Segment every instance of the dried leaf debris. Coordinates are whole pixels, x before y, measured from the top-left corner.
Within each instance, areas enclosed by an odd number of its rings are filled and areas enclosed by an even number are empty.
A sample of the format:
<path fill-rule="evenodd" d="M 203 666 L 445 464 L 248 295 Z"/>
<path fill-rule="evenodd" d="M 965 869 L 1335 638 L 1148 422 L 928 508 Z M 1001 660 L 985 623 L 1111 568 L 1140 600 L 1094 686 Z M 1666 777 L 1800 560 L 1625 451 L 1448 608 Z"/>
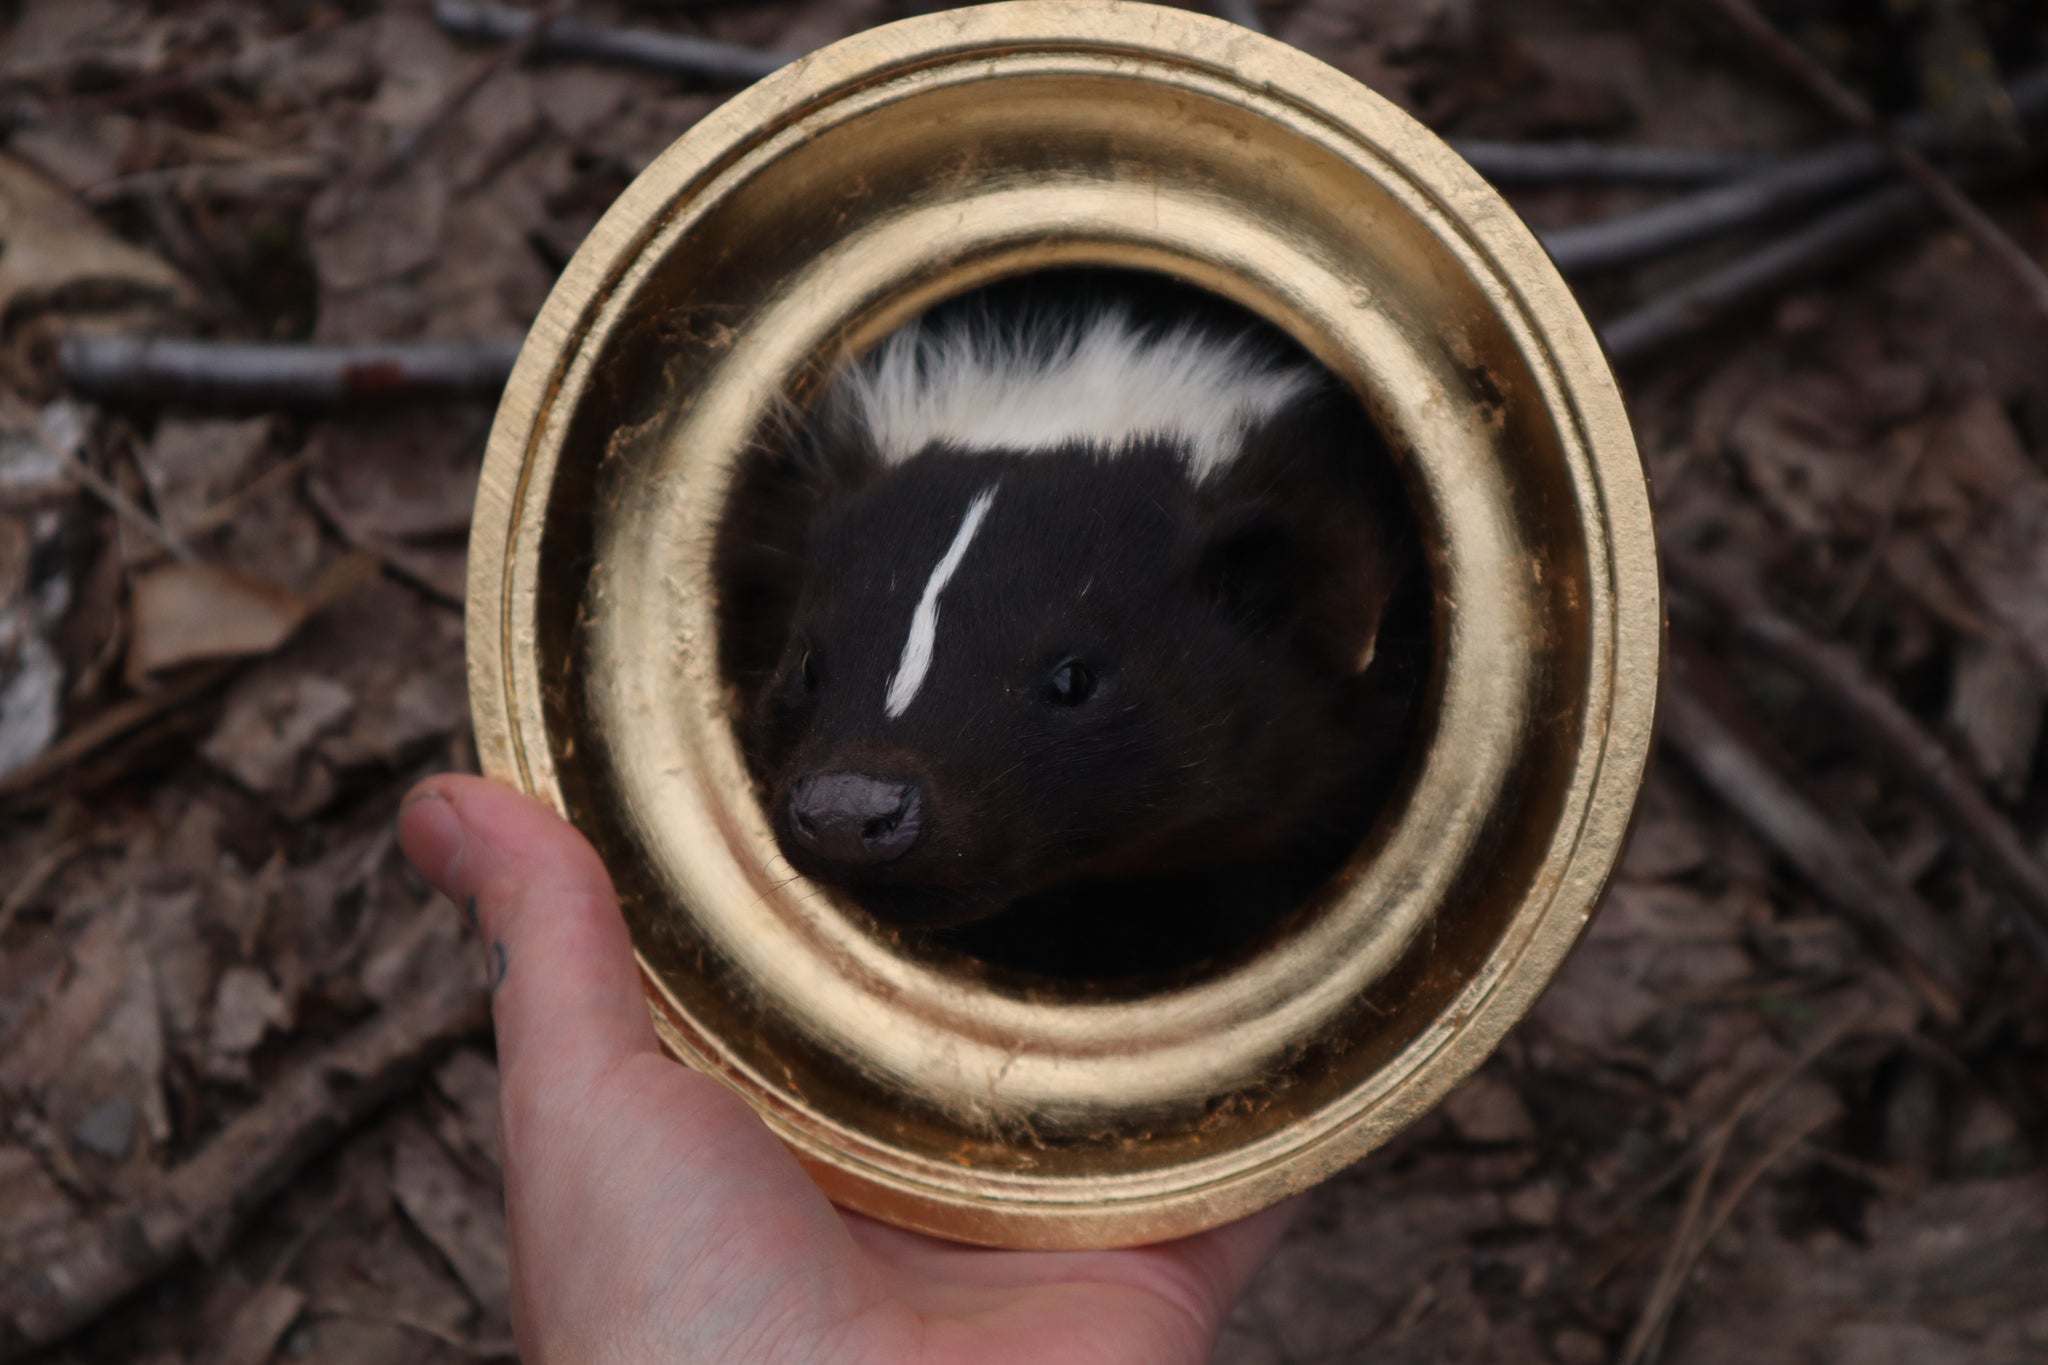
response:
<path fill-rule="evenodd" d="M 0 1072 L 0 1360 L 443 1362 L 509 1356 L 509 1294 L 492 1062 L 466 929 L 401 866 L 390 831 L 398 794 L 420 772 L 470 765 L 460 619 L 466 520 L 492 397 L 558 269 L 624 184 L 738 80 L 919 5 L 882 0 L 783 0 L 751 6 L 383 4 L 132 6 L 108 0 L 24 0 L 0 32 Z M 1426 0 L 1266 0 L 1222 7 L 1368 81 L 1463 146 L 1584 280 L 1584 298 L 1626 374 L 1674 573 L 1674 723 L 1610 901 L 1528 1024 L 1442 1111 L 1318 1194 L 1230 1323 L 1221 1362 L 2025 1361 L 2048 1352 L 2037 1270 L 2048 1245 L 2048 978 L 2041 918 L 2048 839 L 2048 329 L 1994 260 L 1731 36 L 1712 7 Z M 2004 0 L 1905 0 L 1889 6 L 1765 4 L 1779 30 L 1930 152 L 2036 263 L 2048 241 L 2035 153 L 2048 22 Z"/>

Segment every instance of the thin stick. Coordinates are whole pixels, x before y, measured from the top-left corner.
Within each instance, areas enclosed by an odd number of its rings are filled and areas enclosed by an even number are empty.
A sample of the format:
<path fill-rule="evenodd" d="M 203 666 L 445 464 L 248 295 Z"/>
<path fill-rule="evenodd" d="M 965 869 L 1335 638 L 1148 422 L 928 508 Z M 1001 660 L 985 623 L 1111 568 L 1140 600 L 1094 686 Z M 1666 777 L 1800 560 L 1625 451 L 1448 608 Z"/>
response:
<path fill-rule="evenodd" d="M 1768 758 L 1748 742 L 1700 695 L 1692 676 L 1701 665 L 1684 651 L 1673 650 L 1673 671 L 1667 682 L 1662 719 L 1664 737 L 1722 800 L 1835 904 L 1882 943 L 1897 968 L 1943 1022 L 1958 1023 L 1971 988 L 1968 964 L 1936 912 L 1892 875 L 1881 848 L 1864 828 L 1835 818 L 1808 796 Z"/>
<path fill-rule="evenodd" d="M 1858 995 L 1830 1015 L 1789 1061 L 1751 1086 L 1723 1118 L 1694 1141 L 1678 1158 L 1631 1190 L 1627 1197 L 1618 1201 L 1618 1213 L 1597 1223 L 1591 1230 L 1593 1236 L 1603 1236 L 1626 1217 L 1646 1205 L 1698 1163 L 1707 1159 L 1721 1129 L 1735 1125 L 1747 1114 L 1771 1102 L 1790 1083 L 1829 1054 L 1868 1019 L 1872 1008 L 1868 997 Z"/>
<path fill-rule="evenodd" d="M 145 405 L 176 404 L 218 409 L 328 408 L 347 403 L 448 398 L 492 399 L 501 391 L 521 345 L 517 340 L 400 343 L 387 345 L 319 346 L 204 341 L 158 337 L 74 335 L 59 347 L 59 367 L 66 383 L 83 396 L 108 403 Z"/>
<path fill-rule="evenodd" d="M 281 191 L 302 190 L 331 182 L 336 168 L 328 158 L 306 155 L 290 155 L 239 161 L 202 163 L 160 168 L 112 177 L 89 185 L 79 192 L 80 199 L 93 206 L 106 206 L 166 189 L 183 199 L 199 197 L 246 199 L 264 199 Z"/>
<path fill-rule="evenodd" d="M 1780 164 L 1779 159 L 1766 154 L 1644 145 L 1621 145 L 1579 141 L 1530 143 L 1453 139 L 1450 145 L 1485 178 L 1500 187 L 1542 187 L 1574 183 L 1679 188 L 1718 183 L 1765 173 Z M 1570 227 L 1561 233 L 1581 231 Z"/>
<path fill-rule="evenodd" d="M 34 900 L 64 866 L 90 843 L 84 836 L 63 840 L 47 851 L 19 875 L 15 884 L 0 901 L 0 936 L 4 934 L 18 912 Z"/>
<path fill-rule="evenodd" d="M 1707 1145 L 1705 1156 L 1692 1182 L 1656 1280 L 1618 1359 L 1619 1365 L 1637 1365 L 1654 1345 L 1652 1338 L 1668 1305 L 1675 1301 L 1683 1282 L 1682 1271 L 1693 1230 L 1702 1216 L 1715 1177 L 1751 1100 L 1746 1095 L 1730 1118 L 1715 1129 Z"/>
<path fill-rule="evenodd" d="M 70 472 L 121 520 L 176 560 L 189 563 L 195 560 L 195 554 L 185 542 L 170 533 L 162 524 L 81 458 L 67 452 L 63 457 Z"/>
<path fill-rule="evenodd" d="M 1832 1110 L 1815 1108 L 1792 1125 L 1737 1173 L 1710 1212 L 1702 1218 L 1698 1207 L 1689 1199 L 1686 1219 L 1682 1222 L 1657 1284 L 1631 1332 L 1617 1365 L 1637 1365 L 1658 1355 L 1683 1288 L 1699 1260 L 1761 1178 L 1836 1116 Z M 1702 1179 L 1709 1173 L 1703 1166 Z"/>
<path fill-rule="evenodd" d="M 1542 233 L 1544 244 L 1561 270 L 1569 274 L 1589 274 L 1636 264 L 1737 231 L 1752 228 L 1839 196 L 1882 178 L 1892 159 L 1884 146 L 1860 139 L 1766 164 L 1743 178 L 1640 211 Z M 2035 121 L 2048 114 L 2048 68 L 2031 72 L 2012 83 L 2010 94 L 2017 112 Z M 1921 113 L 1902 122 L 1896 136 L 1914 145 L 1940 146 L 1945 132 L 1936 119 Z"/>
<path fill-rule="evenodd" d="M 1599 329 L 1612 362 L 1619 366 L 1640 363 L 1711 327 L 1739 309 L 1780 295 L 1788 286 L 1842 265 L 1860 249 L 1895 237 L 1925 214 L 1924 200 L 1913 188 L 1901 186 L 1872 193 L 1746 256 L 1704 274 L 1617 317 Z"/>
<path fill-rule="evenodd" d="M 444 973 L 421 993 L 370 1018 L 333 1045 L 305 1058 L 187 1162 L 160 1176 L 114 1211 L 86 1225 L 56 1252 L 0 1276 L 0 1365 L 21 1361 L 86 1325 L 106 1309 L 173 1266 L 202 1241 L 220 1235 L 245 1219 L 319 1153 L 362 1122 L 459 1042 L 479 1032 L 487 1018 L 486 996 L 467 973 Z"/>
<path fill-rule="evenodd" d="M 106 745 L 197 698 L 236 671 L 235 663 L 209 666 L 159 690 L 125 699 L 64 734 L 34 759 L 0 779 L 0 803 L 4 803 L 54 777 Z"/>
<path fill-rule="evenodd" d="M 720 42 L 652 31 L 613 28 L 565 19 L 550 24 L 536 37 L 532 51 L 536 56 L 561 56 L 622 64 L 679 76 L 708 87 L 727 88 L 748 85 L 787 64 L 792 57 Z M 535 26 L 533 12 L 464 0 L 434 0 L 433 13 L 436 24 L 453 36 L 489 41 L 513 41 L 525 38 Z"/>
<path fill-rule="evenodd" d="M 313 448 L 309 445 L 208 507 L 181 528 L 189 539 L 201 538 L 240 516 L 243 511 L 277 489 L 283 487 L 309 463 Z"/>
<path fill-rule="evenodd" d="M 1901 170 L 1991 257 L 2003 264 L 2040 313 L 2048 318 L 2048 273 L 1950 180 L 1895 130 L 1878 117 L 1866 101 L 1845 86 L 1756 9 L 1748 0 L 1707 0 L 1769 58 L 1844 122 L 1872 136 Z"/>
<path fill-rule="evenodd" d="M 419 124 L 397 136 L 381 158 L 348 183 L 314 222 L 315 229 L 331 230 L 359 210 L 371 191 L 393 180 L 495 76 L 525 60 L 557 20 L 571 7 L 575 0 L 555 0 L 526 16 L 526 25 L 505 47 L 478 60 L 444 94 L 439 102 Z"/>
<path fill-rule="evenodd" d="M 1847 648 L 1815 636 L 1772 608 L 1762 593 L 1692 555 L 1666 548 L 1665 562 L 1676 584 L 1712 607 L 1716 627 L 1786 669 L 1827 700 L 1863 751 L 1908 785 L 1936 814 L 1974 868 L 2043 929 L 2048 931 L 2048 871 L 2009 822 L 1990 803 L 1952 755 L 1871 677 Z"/>

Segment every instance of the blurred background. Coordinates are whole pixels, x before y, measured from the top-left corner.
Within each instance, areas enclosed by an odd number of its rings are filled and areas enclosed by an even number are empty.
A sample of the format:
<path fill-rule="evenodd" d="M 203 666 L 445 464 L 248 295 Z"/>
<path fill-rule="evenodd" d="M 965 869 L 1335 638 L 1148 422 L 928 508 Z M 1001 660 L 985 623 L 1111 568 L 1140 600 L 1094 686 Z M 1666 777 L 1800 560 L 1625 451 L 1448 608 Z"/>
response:
<path fill-rule="evenodd" d="M 1673 621 L 1662 755 L 1609 903 L 1535 1014 L 1441 1111 L 1317 1194 L 1230 1324 L 1217 1359 L 1237 1365 L 1325 1362 L 2014 1362 L 2047 1360 L 2048 800 L 2041 721 L 2048 682 L 2048 208 L 2038 151 L 2048 98 L 2048 14 L 2029 0 L 1275 0 L 1217 6 L 1361 78 L 1459 145 L 1539 231 L 1601 328 L 1630 398 L 1670 559 Z M 391 825 L 401 792 L 423 773 L 472 766 L 462 659 L 463 540 L 492 399 L 521 333 L 596 216 L 656 153 L 777 60 L 906 12 L 885 0 L 590 0 L 518 10 L 444 0 L 20 0 L 0 5 L 0 1337 L 0 1361 L 451 1363 L 510 1356 L 492 1060 L 475 944 L 397 857 Z"/>

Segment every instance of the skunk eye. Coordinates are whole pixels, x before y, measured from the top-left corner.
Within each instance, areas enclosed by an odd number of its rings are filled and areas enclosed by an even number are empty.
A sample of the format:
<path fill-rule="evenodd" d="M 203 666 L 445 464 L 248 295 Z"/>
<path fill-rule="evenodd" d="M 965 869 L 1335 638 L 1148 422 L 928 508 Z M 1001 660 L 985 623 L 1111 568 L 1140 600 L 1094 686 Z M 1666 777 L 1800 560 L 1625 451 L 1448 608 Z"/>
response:
<path fill-rule="evenodd" d="M 808 648 L 803 651 L 796 671 L 798 680 L 804 693 L 813 693 L 817 690 L 819 679 L 819 665 L 814 651 Z"/>
<path fill-rule="evenodd" d="M 1096 680 L 1092 672 L 1081 662 L 1069 659 L 1055 669 L 1046 686 L 1046 698 L 1054 704 L 1064 706 L 1077 706 L 1086 701 L 1095 689 Z"/>

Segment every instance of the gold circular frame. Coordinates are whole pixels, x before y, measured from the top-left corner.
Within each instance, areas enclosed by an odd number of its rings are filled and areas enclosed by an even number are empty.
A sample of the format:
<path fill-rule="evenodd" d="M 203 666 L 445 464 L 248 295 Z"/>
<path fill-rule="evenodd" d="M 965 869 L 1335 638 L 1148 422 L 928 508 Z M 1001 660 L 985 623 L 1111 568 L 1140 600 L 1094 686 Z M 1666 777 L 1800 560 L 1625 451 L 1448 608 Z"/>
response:
<path fill-rule="evenodd" d="M 492 431 L 471 544 L 468 657 L 483 768 L 554 804 L 592 838 L 618 883 L 664 1043 L 747 1098 L 839 1203 L 908 1227 L 999 1246 L 1070 1248 L 1160 1241 L 1245 1215 L 1320 1180 L 1381 1143 L 1466 1077 L 1531 1005 L 1580 931 L 1616 861 L 1649 754 L 1661 651 L 1660 591 L 1645 481 L 1620 400 L 1590 328 L 1530 232 L 1462 160 L 1392 105 L 1303 53 L 1209 17 L 1114 0 L 1024 0 L 905 20 L 823 49 L 737 96 L 676 143 L 626 190 L 566 269 L 526 342 Z M 1173 988 L 1116 995 L 1010 979 L 903 947 L 778 872 L 778 855 L 737 750 L 717 663 L 709 551 L 735 469 L 782 395 L 808 393 L 831 358 L 862 349 L 937 299 L 1022 270 L 1079 263 L 1160 270 L 1238 301 L 1289 331 L 1364 396 L 1402 460 L 1431 555 L 1438 633 L 1428 724 L 1394 807 L 1316 908 L 1241 960 Z"/>

